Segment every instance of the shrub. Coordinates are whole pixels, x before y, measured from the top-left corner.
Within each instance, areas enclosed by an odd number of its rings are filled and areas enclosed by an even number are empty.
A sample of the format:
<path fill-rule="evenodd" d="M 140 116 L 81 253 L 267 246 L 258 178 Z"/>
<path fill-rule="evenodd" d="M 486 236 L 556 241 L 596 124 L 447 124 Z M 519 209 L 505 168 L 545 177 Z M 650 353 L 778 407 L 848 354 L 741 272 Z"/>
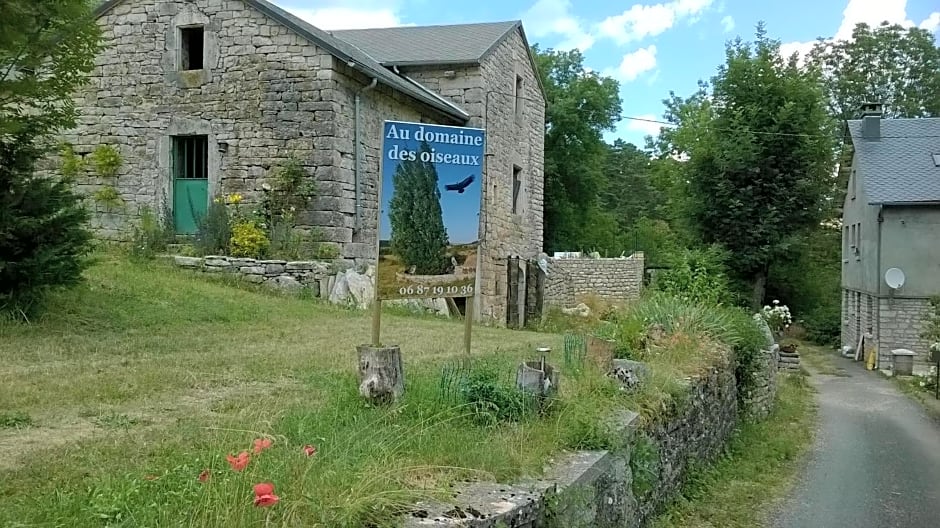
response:
<path fill-rule="evenodd" d="M 119 207 L 124 202 L 115 188 L 111 186 L 104 186 L 94 193 L 93 196 L 96 202 L 107 208 Z"/>
<path fill-rule="evenodd" d="M 83 171 L 85 164 L 84 159 L 76 154 L 71 144 L 64 144 L 60 151 L 60 156 L 61 160 L 60 171 L 64 178 L 69 181 L 73 180 Z"/>
<path fill-rule="evenodd" d="M 170 219 L 165 216 L 162 220 L 156 216 L 150 208 L 145 206 L 141 209 L 139 225 L 134 227 L 130 255 L 135 258 L 150 259 L 158 253 L 166 250 L 169 244 L 175 241 L 175 230 Z"/>
<path fill-rule="evenodd" d="M 831 304 L 822 305 L 807 313 L 803 319 L 803 326 L 807 333 L 807 337 L 815 343 L 824 346 L 839 346 L 841 339 L 841 309 L 838 304 L 830 303 Z"/>
<path fill-rule="evenodd" d="M 230 254 L 235 257 L 252 258 L 260 258 L 266 254 L 270 246 L 270 242 L 265 233 L 258 225 L 250 221 L 242 221 L 235 223 L 232 227 L 232 235 L 230 241 Z"/>
<path fill-rule="evenodd" d="M 37 306 L 44 292 L 49 288 L 72 285 L 79 282 L 86 263 L 83 257 L 90 250 L 91 233 L 84 227 L 89 217 L 78 196 L 64 178 L 48 177 L 33 177 L 34 163 L 41 154 L 33 141 L 25 142 L 6 138 L 0 140 L 0 246 L 0 312 L 10 312 L 24 316 Z"/>
<path fill-rule="evenodd" d="M 474 360 L 468 373 L 462 381 L 459 392 L 462 401 L 470 407 L 474 421 L 486 425 L 493 425 L 499 422 L 520 420 L 535 410 L 534 399 L 518 389 L 510 379 L 504 363 L 492 360 Z"/>
<path fill-rule="evenodd" d="M 122 164 L 122 159 L 117 149 L 110 145 L 101 145 L 94 150 L 91 156 L 95 169 L 98 175 L 104 178 L 110 178 L 116 176 Z"/>
<path fill-rule="evenodd" d="M 759 315 L 768 325 L 772 332 L 777 333 L 783 332 L 792 322 L 792 317 L 789 309 L 786 305 L 782 305 L 779 300 L 774 300 L 772 305 L 765 306 L 760 310 Z"/>
<path fill-rule="evenodd" d="M 199 220 L 195 240 L 195 248 L 198 255 L 223 254 L 228 252 L 229 245 L 232 234 L 228 209 L 222 199 L 216 197 L 209 205 L 206 215 Z"/>
<path fill-rule="evenodd" d="M 726 253 L 714 247 L 704 249 L 683 250 L 670 258 L 669 269 L 661 271 L 656 277 L 654 287 L 658 290 L 692 303 L 700 303 L 709 305 L 730 304 L 735 300 L 727 277 L 725 263 Z"/>

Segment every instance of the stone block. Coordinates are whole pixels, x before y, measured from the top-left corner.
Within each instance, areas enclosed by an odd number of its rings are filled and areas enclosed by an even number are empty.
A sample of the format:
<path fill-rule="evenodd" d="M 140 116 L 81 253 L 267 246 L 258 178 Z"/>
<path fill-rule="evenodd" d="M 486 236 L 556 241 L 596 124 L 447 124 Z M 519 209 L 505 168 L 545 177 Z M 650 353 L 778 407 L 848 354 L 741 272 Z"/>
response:
<path fill-rule="evenodd" d="M 188 268 L 198 268 L 203 266 L 203 259 L 201 258 L 180 256 L 175 256 L 174 261 L 177 266 Z"/>
<path fill-rule="evenodd" d="M 274 275 L 280 275 L 284 273 L 286 269 L 286 264 L 276 263 L 278 264 L 265 264 L 265 274 L 269 276 Z"/>
<path fill-rule="evenodd" d="M 232 266 L 231 262 L 227 258 L 223 257 L 219 258 L 205 257 L 204 263 L 206 267 L 210 267 L 227 268 Z"/>
<path fill-rule="evenodd" d="M 266 271 L 266 266 L 248 266 L 246 267 L 242 267 L 239 269 L 240 273 L 248 275 L 264 275 Z"/>

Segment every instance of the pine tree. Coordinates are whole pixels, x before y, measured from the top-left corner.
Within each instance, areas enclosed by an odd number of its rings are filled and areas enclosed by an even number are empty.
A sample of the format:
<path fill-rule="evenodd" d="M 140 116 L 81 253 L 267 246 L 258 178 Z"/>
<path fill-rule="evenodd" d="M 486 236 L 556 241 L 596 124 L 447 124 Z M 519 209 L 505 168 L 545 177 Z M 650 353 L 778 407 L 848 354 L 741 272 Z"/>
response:
<path fill-rule="evenodd" d="M 401 258 L 407 268 L 414 266 L 414 274 L 433 275 L 442 273 L 445 268 L 445 254 L 448 243 L 448 237 L 443 222 L 437 171 L 433 163 L 420 161 L 420 154 L 431 150 L 426 143 L 422 142 L 417 161 L 402 161 L 396 169 L 394 176 L 394 193 L 390 201 L 389 212 L 392 232 L 391 239 L 392 250 Z"/>
<path fill-rule="evenodd" d="M 36 175 L 36 163 L 48 153 L 54 144 L 52 138 L 60 131 L 74 126 L 76 114 L 71 98 L 93 67 L 100 40 L 100 34 L 92 13 L 93 2 L 86 0 L 8 0 L 0 3 L 0 310 L 26 314 L 50 287 L 71 285 L 79 281 L 91 235 L 84 227 L 88 217 L 79 196 L 72 191 L 70 182 L 61 175 Z"/>

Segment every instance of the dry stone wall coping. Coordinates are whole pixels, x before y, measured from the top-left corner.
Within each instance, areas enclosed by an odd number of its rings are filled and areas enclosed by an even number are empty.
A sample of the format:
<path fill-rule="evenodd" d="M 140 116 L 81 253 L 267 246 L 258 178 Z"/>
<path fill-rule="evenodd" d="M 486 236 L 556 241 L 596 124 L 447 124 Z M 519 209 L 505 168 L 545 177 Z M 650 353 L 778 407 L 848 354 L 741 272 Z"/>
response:
<path fill-rule="evenodd" d="M 323 293 L 329 294 L 330 282 L 333 278 L 333 265 L 329 262 L 315 261 L 258 260 L 249 258 L 239 258 L 215 255 L 211 255 L 203 258 L 182 256 L 174 256 L 174 262 L 179 267 L 210 273 L 229 273 L 247 282 L 265 285 L 282 291 L 296 293 L 306 288 L 316 297 L 321 297 Z"/>

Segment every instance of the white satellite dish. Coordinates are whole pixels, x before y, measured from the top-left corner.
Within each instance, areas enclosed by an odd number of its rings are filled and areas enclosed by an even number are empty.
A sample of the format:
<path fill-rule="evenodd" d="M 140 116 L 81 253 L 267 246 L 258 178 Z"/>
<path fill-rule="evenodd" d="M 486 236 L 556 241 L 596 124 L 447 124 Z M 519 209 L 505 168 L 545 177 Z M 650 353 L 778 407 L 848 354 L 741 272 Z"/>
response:
<path fill-rule="evenodd" d="M 890 288 L 895 289 L 902 287 L 905 281 L 905 275 L 901 269 L 897 268 L 891 268 L 886 271 L 885 276 L 885 281 Z"/>

